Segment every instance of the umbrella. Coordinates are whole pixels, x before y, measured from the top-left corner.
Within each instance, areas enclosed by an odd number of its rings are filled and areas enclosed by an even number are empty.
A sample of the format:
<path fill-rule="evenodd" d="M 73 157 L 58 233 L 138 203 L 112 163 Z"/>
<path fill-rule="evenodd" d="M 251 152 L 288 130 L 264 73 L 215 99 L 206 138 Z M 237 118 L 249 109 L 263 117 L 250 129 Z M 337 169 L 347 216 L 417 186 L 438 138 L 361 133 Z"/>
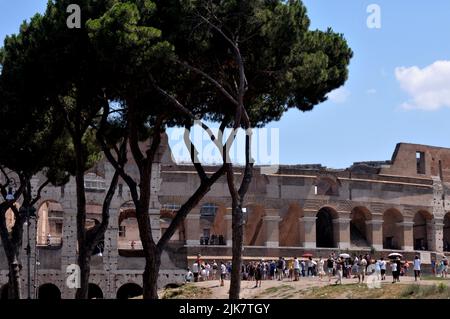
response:
<path fill-rule="evenodd" d="M 342 253 L 338 256 L 343 258 L 346 259 L 350 258 L 350 255 L 346 253 Z"/>
<path fill-rule="evenodd" d="M 303 257 L 310 257 L 314 256 L 310 253 L 306 253 L 301 256 Z"/>
<path fill-rule="evenodd" d="M 398 253 L 392 253 L 387 256 L 390 258 L 396 258 L 398 257 L 402 258 L 403 257 L 402 254 Z"/>

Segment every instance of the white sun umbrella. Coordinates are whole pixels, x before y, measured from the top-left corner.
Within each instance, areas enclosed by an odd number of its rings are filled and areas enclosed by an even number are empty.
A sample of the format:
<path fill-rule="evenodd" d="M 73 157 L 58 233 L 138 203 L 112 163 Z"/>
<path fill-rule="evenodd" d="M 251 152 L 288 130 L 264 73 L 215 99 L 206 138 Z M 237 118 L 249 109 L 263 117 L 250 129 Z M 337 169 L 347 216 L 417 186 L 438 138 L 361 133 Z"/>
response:
<path fill-rule="evenodd" d="M 399 257 L 402 258 L 403 256 L 402 254 L 398 253 L 392 253 L 387 256 L 390 258 L 395 258 Z"/>
<path fill-rule="evenodd" d="M 346 259 L 350 258 L 350 255 L 346 253 L 342 253 L 338 256 L 343 258 Z"/>

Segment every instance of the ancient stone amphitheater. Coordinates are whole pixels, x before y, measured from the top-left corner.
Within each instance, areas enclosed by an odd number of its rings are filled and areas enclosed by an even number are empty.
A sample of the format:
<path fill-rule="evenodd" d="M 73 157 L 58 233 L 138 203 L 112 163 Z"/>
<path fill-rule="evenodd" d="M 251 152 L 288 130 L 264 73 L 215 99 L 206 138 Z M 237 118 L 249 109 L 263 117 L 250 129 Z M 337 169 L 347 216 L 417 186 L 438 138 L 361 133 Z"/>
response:
<path fill-rule="evenodd" d="M 326 257 L 331 251 L 368 252 L 377 255 L 398 251 L 408 256 L 419 252 L 426 263 L 450 250 L 450 203 L 447 198 L 450 181 L 450 149 L 420 145 L 400 143 L 396 147 L 391 161 L 356 163 L 347 169 L 335 170 L 316 165 L 280 166 L 276 172 L 268 174 L 256 167 L 246 202 L 244 246 L 243 254 L 246 259 L 300 256 L 306 252 Z M 65 187 L 48 187 L 38 205 L 38 218 L 30 223 L 30 235 L 32 239 L 31 266 L 31 283 L 33 298 L 74 298 L 75 291 L 66 285 L 67 267 L 76 263 L 77 250 L 76 237 L 76 208 L 75 183 L 72 179 Z M 125 183 L 120 182 L 110 209 L 110 224 L 105 236 L 102 252 L 92 258 L 90 294 L 92 298 L 125 298 L 140 293 L 142 285 L 143 259 L 131 198 Z M 230 199 L 225 179 L 223 177 L 191 213 L 175 235 L 164 254 L 159 287 L 182 281 L 186 268 L 199 252 L 206 259 L 229 259 L 231 254 L 231 220 Z M 174 213 L 198 186 L 199 181 L 192 165 L 175 165 L 165 153 L 153 167 L 151 215 L 153 233 L 156 239 L 165 231 Z M 86 176 L 88 228 L 101 218 L 101 205 L 114 171 L 107 161 L 101 161 Z M 0 246 L 0 285 L 4 298 L 8 279 L 6 258 Z M 24 253 L 22 275 L 24 296 L 28 286 L 26 256 Z M 38 186 L 40 177 L 36 177 L 34 183 Z M 134 167 L 130 164 L 129 170 L 132 175 Z"/>

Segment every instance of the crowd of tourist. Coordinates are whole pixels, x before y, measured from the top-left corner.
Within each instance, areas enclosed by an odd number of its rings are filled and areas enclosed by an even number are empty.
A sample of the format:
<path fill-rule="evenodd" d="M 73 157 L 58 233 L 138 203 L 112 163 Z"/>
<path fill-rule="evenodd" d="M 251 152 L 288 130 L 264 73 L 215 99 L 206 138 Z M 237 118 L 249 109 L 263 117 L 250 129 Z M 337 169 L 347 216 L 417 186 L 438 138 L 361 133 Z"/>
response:
<path fill-rule="evenodd" d="M 418 254 L 411 263 L 394 254 L 387 259 L 383 258 L 373 259 L 370 254 L 360 255 L 336 254 L 332 253 L 325 259 L 321 257 L 314 259 L 310 256 L 301 258 L 286 258 L 280 257 L 276 260 L 266 260 L 243 262 L 241 269 L 242 281 L 255 281 L 255 287 L 261 287 L 261 281 L 268 280 L 286 280 L 297 281 L 305 277 L 316 277 L 320 280 L 327 280 L 341 285 L 344 278 L 357 279 L 359 283 L 364 283 L 367 275 L 375 275 L 378 280 L 386 280 L 386 274 L 390 272 L 393 283 L 399 282 L 401 276 L 408 276 L 410 267 L 413 269 L 415 280 L 420 280 L 422 263 Z M 224 285 L 224 280 L 230 279 L 232 266 L 231 261 L 205 262 L 198 256 L 191 268 L 189 268 L 185 278 L 187 282 L 194 282 L 212 280 L 220 280 L 220 284 Z M 438 261 L 432 260 L 431 266 L 432 274 L 447 278 L 448 268 L 448 259 L 444 256 Z"/>

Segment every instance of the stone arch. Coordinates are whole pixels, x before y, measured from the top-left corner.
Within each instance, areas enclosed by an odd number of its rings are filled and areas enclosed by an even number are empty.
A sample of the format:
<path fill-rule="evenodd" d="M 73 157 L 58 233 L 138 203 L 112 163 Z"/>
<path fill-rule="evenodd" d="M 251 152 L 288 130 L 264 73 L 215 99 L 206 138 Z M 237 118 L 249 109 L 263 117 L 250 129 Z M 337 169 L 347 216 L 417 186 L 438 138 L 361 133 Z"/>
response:
<path fill-rule="evenodd" d="M 264 243 L 263 233 L 262 229 L 264 221 L 264 217 L 266 214 L 265 207 L 256 203 L 249 203 L 246 205 L 247 211 L 246 218 L 244 228 L 244 245 L 251 246 L 262 246 Z"/>
<path fill-rule="evenodd" d="M 61 246 L 63 237 L 64 215 L 63 206 L 59 202 L 52 200 L 46 200 L 42 201 L 38 209 L 37 214 L 38 219 L 37 224 L 36 242 L 38 246 Z"/>
<path fill-rule="evenodd" d="M 447 252 L 450 251 L 450 212 L 444 216 L 443 236 L 443 250 Z"/>
<path fill-rule="evenodd" d="M 135 207 L 131 202 L 127 202 L 121 206 L 119 210 L 118 223 L 119 231 L 117 235 L 118 237 L 118 250 L 142 250 L 142 246 L 139 234 L 138 223 L 137 223 Z"/>
<path fill-rule="evenodd" d="M 300 218 L 302 218 L 304 214 L 303 210 L 298 203 L 290 203 L 286 209 L 286 211 L 282 211 L 281 221 L 279 225 L 279 246 L 283 246 L 290 247 L 299 246 L 301 242 L 302 237 L 300 223 Z"/>
<path fill-rule="evenodd" d="M 413 229 L 413 240 L 414 250 L 429 250 L 429 247 L 431 247 L 431 239 L 430 235 L 432 234 L 431 226 L 431 222 L 434 216 L 429 212 L 425 210 L 420 210 L 414 215 L 413 222 L 414 222 Z"/>
<path fill-rule="evenodd" d="M 200 243 L 208 245 L 210 239 L 213 234 L 213 230 L 214 222 L 219 211 L 220 204 L 216 202 L 212 201 L 208 201 L 203 203 L 200 207 Z"/>
<path fill-rule="evenodd" d="M 143 288 L 139 285 L 135 283 L 127 283 L 123 285 L 117 290 L 117 299 L 129 299 L 137 297 L 142 295 L 143 293 Z"/>
<path fill-rule="evenodd" d="M 403 217 L 399 210 L 394 208 L 390 208 L 385 211 L 383 215 L 383 249 L 401 249 L 404 241 L 404 229 L 402 225 L 400 225 L 403 221 Z"/>
<path fill-rule="evenodd" d="M 362 247 L 366 247 L 372 245 L 371 226 L 367 223 L 372 219 L 372 215 L 368 208 L 362 206 L 358 206 L 353 208 L 351 212 L 350 231 L 350 241 L 353 246 Z"/>
<path fill-rule="evenodd" d="M 88 299 L 102 299 L 104 298 L 102 290 L 98 285 L 93 283 L 89 283 L 88 292 Z"/>
<path fill-rule="evenodd" d="M 317 247 L 321 247 L 326 248 L 324 247 L 332 248 L 337 246 L 337 242 L 336 240 L 337 236 L 336 231 L 338 231 L 338 227 L 334 227 L 333 221 L 338 218 L 338 213 L 334 208 L 327 206 L 320 208 L 316 215 L 316 243 Z"/>
<path fill-rule="evenodd" d="M 59 288 L 55 285 L 51 283 L 47 283 L 40 286 L 39 285 L 38 294 L 38 299 L 47 300 L 57 300 L 61 299 L 61 292 Z"/>
<path fill-rule="evenodd" d="M 9 284 L 7 283 L 2 286 L 1 285 L 0 292 L 0 300 L 7 300 L 8 298 L 8 294 Z"/>

